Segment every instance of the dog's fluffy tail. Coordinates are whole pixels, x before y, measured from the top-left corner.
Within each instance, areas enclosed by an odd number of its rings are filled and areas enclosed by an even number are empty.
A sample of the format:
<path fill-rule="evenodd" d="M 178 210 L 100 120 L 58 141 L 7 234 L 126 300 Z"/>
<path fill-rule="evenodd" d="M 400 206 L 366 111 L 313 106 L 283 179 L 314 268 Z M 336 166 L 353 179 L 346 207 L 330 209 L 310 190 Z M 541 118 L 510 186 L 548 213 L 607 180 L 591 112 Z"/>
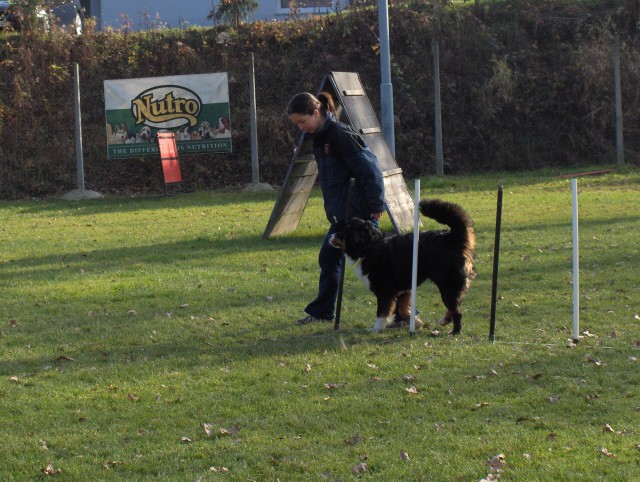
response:
<path fill-rule="evenodd" d="M 463 208 L 455 204 L 437 199 L 424 199 L 419 202 L 420 211 L 423 215 L 449 227 L 455 240 L 459 240 L 463 247 L 464 255 L 467 260 L 467 271 L 469 276 L 475 276 L 475 269 L 473 261 L 473 254 L 476 242 L 472 219 Z"/>
<path fill-rule="evenodd" d="M 469 229 L 473 227 L 473 222 L 470 217 L 463 208 L 455 204 L 437 199 L 422 199 L 419 204 L 420 210 L 423 215 L 432 219 L 441 224 L 449 226 L 454 235 L 466 236 Z"/>

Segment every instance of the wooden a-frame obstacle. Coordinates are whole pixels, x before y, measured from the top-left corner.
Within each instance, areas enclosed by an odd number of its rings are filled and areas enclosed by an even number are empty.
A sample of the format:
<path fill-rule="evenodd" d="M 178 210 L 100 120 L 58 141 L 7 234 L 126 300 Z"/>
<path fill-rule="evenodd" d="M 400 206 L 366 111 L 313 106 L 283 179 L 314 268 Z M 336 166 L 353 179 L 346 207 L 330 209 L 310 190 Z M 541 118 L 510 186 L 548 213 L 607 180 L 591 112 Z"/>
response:
<path fill-rule="evenodd" d="M 358 74 L 349 72 L 330 72 L 324 78 L 318 92 L 326 91 L 332 94 L 339 120 L 349 125 L 364 138 L 365 142 L 377 157 L 384 180 L 386 209 L 396 233 L 413 230 L 413 201 L 399 167 L 390 150 L 370 102 L 363 88 Z M 318 170 L 313 151 L 312 140 L 301 137 L 263 236 L 263 239 L 288 233 L 295 230 L 298 226 L 312 189 L 318 175 Z"/>

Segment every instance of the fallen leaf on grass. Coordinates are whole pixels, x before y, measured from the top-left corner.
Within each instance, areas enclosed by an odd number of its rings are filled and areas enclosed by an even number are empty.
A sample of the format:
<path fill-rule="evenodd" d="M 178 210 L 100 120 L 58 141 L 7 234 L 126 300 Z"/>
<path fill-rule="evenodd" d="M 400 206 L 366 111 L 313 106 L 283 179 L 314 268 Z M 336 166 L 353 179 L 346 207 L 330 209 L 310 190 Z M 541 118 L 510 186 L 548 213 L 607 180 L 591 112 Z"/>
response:
<path fill-rule="evenodd" d="M 324 388 L 332 390 L 339 388 L 345 385 L 343 382 L 342 384 L 336 383 L 326 383 L 325 385 L 324 383 Z"/>
<path fill-rule="evenodd" d="M 128 400 L 136 402 L 140 400 L 140 397 L 135 394 L 128 394 L 127 397 Z"/>
<path fill-rule="evenodd" d="M 46 468 L 42 469 L 42 471 L 46 476 L 54 475 L 58 474 L 62 472 L 62 470 L 58 468 L 59 469 L 54 469 L 52 465 L 53 464 L 48 464 Z"/>
<path fill-rule="evenodd" d="M 357 464 L 356 466 L 352 468 L 352 472 L 355 474 L 361 474 L 367 472 L 368 469 L 367 464 L 362 462 L 362 463 Z"/>
<path fill-rule="evenodd" d="M 49 449 L 47 445 L 47 442 L 43 440 L 40 440 L 40 446 L 42 450 L 46 451 L 50 450 Z"/>
<path fill-rule="evenodd" d="M 474 409 L 477 410 L 481 409 L 482 408 L 491 405 L 487 402 L 482 402 L 475 404 Z"/>
<path fill-rule="evenodd" d="M 9 326 L 12 327 L 18 326 L 17 325 L 17 321 L 14 319 L 13 319 L 9 321 Z"/>
<path fill-rule="evenodd" d="M 504 466 L 506 462 L 505 461 L 505 455 L 502 453 L 492 457 L 487 463 L 492 470 L 496 471 L 500 471 Z"/>
<path fill-rule="evenodd" d="M 415 381 L 417 377 L 414 375 L 405 375 L 404 374 L 403 379 L 405 382 Z"/>
<path fill-rule="evenodd" d="M 11 376 L 9 379 L 10 382 L 13 383 L 19 383 L 19 378 L 16 376 Z"/>
<path fill-rule="evenodd" d="M 417 388 L 418 387 L 412 386 L 405 389 L 408 393 L 413 394 L 417 394 L 421 391 Z"/>
<path fill-rule="evenodd" d="M 400 454 L 400 459 L 403 461 L 408 461 L 410 460 L 409 456 L 407 452 L 401 451 Z"/>
<path fill-rule="evenodd" d="M 310 373 L 312 370 L 312 368 L 310 364 L 306 364 L 305 369 L 304 368 L 305 373 Z"/>
<path fill-rule="evenodd" d="M 606 456 L 611 458 L 615 458 L 615 454 L 611 453 L 609 450 L 604 447 L 601 448 L 601 453 Z"/>
<path fill-rule="evenodd" d="M 219 429 L 218 433 L 225 436 L 232 435 L 236 435 L 240 430 L 240 425 L 236 425 L 230 429 L 222 428 Z"/>
<path fill-rule="evenodd" d="M 560 397 L 558 396 L 552 396 L 548 398 L 548 399 L 550 403 L 557 403 L 560 399 Z"/>
<path fill-rule="evenodd" d="M 188 443 L 192 443 L 192 440 L 187 437 L 183 437 L 180 439 L 181 443 L 188 444 Z"/>
<path fill-rule="evenodd" d="M 201 423 L 201 427 L 205 433 L 208 437 L 212 437 L 214 433 L 212 424 L 208 423 Z"/>
<path fill-rule="evenodd" d="M 614 431 L 614 430 L 609 424 L 605 424 L 603 428 L 604 433 L 605 432 L 608 432 L 613 433 Z"/>
<path fill-rule="evenodd" d="M 594 363 L 597 366 L 605 366 L 606 364 L 606 362 L 604 362 L 601 360 L 593 358 L 591 354 L 586 354 L 585 357 L 586 361 L 590 363 Z"/>
<path fill-rule="evenodd" d="M 355 435 L 354 435 L 350 438 L 345 440 L 345 444 L 352 446 L 361 443 L 364 439 L 363 435 L 357 434 Z"/>
<path fill-rule="evenodd" d="M 224 473 L 229 472 L 229 469 L 225 467 L 213 467 L 213 466 L 209 468 L 210 471 L 216 473 Z"/>
<path fill-rule="evenodd" d="M 500 475 L 494 474 L 488 474 L 486 478 L 480 480 L 479 482 L 494 482 L 498 480 L 499 476 Z"/>
<path fill-rule="evenodd" d="M 61 355 L 55 359 L 55 361 L 62 362 L 73 362 L 76 360 L 66 355 Z"/>

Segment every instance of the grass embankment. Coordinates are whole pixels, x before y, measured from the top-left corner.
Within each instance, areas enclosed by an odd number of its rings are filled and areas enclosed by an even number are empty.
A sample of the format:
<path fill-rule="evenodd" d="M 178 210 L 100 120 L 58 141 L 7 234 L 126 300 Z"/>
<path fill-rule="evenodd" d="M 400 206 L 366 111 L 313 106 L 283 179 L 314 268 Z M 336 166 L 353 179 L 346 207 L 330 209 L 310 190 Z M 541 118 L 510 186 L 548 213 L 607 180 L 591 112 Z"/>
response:
<path fill-rule="evenodd" d="M 375 317 L 374 299 L 348 270 L 340 332 L 327 325 L 296 326 L 293 322 L 315 293 L 317 280 L 316 253 L 326 228 L 319 193 L 315 190 L 299 227 L 292 235 L 265 241 L 261 237 L 277 193 L 202 192 L 169 198 L 123 198 L 71 203 L 34 200 L 0 204 L 0 424 L 3 428 L 0 469 L 3 480 L 35 480 L 57 472 L 57 480 L 215 480 L 349 480 L 479 480 L 493 471 L 486 461 L 503 453 L 501 480 L 631 480 L 638 476 L 640 437 L 637 426 L 640 378 L 638 367 L 640 336 L 638 170 L 579 178 L 582 341 L 570 347 L 572 317 L 571 183 L 550 171 L 503 176 L 504 200 L 496 343 L 487 342 L 498 177 L 479 176 L 422 180 L 423 197 L 439 197 L 462 204 L 475 220 L 478 239 L 477 262 L 479 273 L 463 305 L 463 334 L 457 338 L 430 335 L 443 310 L 432 284 L 420 288 L 417 301 L 428 327 L 414 336 L 396 332 L 373 335 L 367 331 Z"/>

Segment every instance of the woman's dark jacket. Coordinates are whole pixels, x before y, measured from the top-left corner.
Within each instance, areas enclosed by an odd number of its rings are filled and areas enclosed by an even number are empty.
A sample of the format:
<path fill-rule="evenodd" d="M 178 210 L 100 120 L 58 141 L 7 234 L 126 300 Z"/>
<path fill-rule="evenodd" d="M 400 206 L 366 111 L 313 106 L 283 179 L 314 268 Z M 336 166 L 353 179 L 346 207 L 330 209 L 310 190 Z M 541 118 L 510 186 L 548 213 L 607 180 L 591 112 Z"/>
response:
<path fill-rule="evenodd" d="M 313 149 L 319 172 L 319 182 L 322 190 L 326 215 L 328 220 L 333 223 L 345 220 L 349 183 L 350 178 L 355 178 L 355 185 L 352 197 L 352 206 L 351 217 L 358 217 L 364 219 L 369 219 L 372 213 L 384 212 L 384 189 L 383 178 L 377 158 L 365 143 L 361 136 L 354 132 L 349 126 L 336 120 L 332 113 L 328 113 L 324 126 L 317 132 L 312 135 L 313 141 Z"/>

